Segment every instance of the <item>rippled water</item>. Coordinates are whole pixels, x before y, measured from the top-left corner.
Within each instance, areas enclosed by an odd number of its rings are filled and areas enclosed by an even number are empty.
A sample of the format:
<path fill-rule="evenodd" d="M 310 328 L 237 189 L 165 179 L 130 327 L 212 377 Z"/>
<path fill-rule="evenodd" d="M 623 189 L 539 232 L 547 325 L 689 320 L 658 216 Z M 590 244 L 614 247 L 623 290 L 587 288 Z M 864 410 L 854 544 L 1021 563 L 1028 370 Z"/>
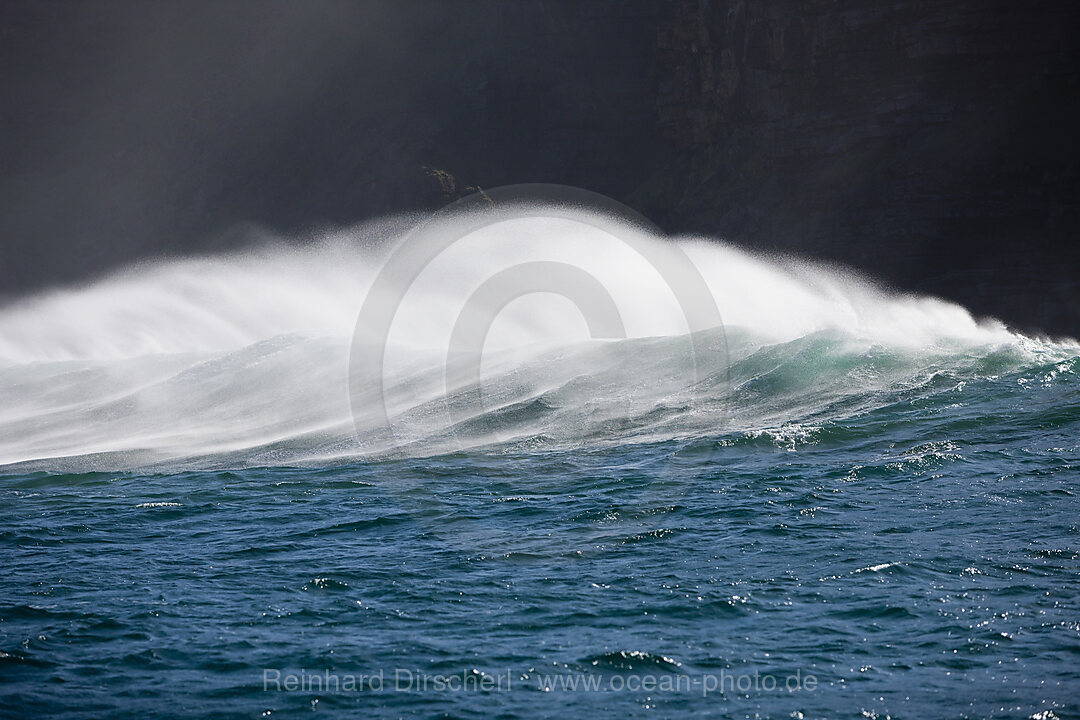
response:
<path fill-rule="evenodd" d="M 1080 388 L 1076 360 L 980 379 L 932 384 L 846 418 L 769 432 L 747 432 L 591 450 L 486 452 L 318 467 L 171 473 L 6 474 L 0 481 L 0 714 L 7 716 L 294 716 L 300 712 L 428 717 L 634 716 L 899 717 L 1076 717 L 1080 712 Z M 438 676 L 476 683 L 484 674 L 497 686 L 435 689 Z M 382 688 L 341 689 L 347 678 L 381 674 Z M 311 674 L 338 677 L 338 691 L 312 688 Z M 308 686 L 291 692 L 273 684 L 291 674 Z M 572 678 L 599 678 L 597 689 L 567 687 Z M 768 675 L 782 687 L 768 692 L 760 684 Z"/>
<path fill-rule="evenodd" d="M 842 270 L 748 255 L 723 244 L 672 240 L 560 209 L 558 217 L 510 217 L 461 236 L 445 254 L 387 276 L 397 254 L 383 265 L 371 237 L 164 263 L 0 307 L 0 717 L 292 717 L 309 712 L 345 717 L 1011 717 L 1080 718 L 1080 344 L 1027 338 L 940 300 L 894 295 Z M 428 226 L 444 246 L 453 222 Z M 446 370 L 471 357 L 461 381 Z"/>

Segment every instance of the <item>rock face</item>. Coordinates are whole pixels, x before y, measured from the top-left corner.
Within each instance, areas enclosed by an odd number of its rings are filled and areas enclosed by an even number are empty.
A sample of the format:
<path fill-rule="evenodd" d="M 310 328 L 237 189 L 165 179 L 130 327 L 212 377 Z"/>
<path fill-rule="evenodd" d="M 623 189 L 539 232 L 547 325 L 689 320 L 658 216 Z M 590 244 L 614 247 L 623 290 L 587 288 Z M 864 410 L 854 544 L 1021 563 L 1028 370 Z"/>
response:
<path fill-rule="evenodd" d="M 1080 330 L 1079 99 L 1076 62 L 1077 4 L 1049 1 L 1028 4 L 979 0 L 877 2 L 873 0 L 774 0 L 770 2 L 681 0 L 675 20 L 658 32 L 658 121 L 673 148 L 673 162 L 634 197 L 667 226 L 712 232 L 762 248 L 810 253 L 860 266 L 902 287 L 941 294 L 1024 327 L 1075 333 Z"/>
<path fill-rule="evenodd" d="M 462 187 L 545 181 L 580 186 L 623 200 L 671 232 L 703 232 L 762 249 L 791 251 L 851 264 L 903 288 L 940 294 L 1023 327 L 1080 336 L 1080 150 L 1077 46 L 1080 6 L 1075 0 L 580 0 L 322 2 L 63 4 L 8 0 L 0 8 L 0 81 L 0 296 L 71 280 L 141 256 L 211 249 L 238 241 L 225 230 L 246 221 L 285 232 L 437 205 L 446 197 L 430 167 L 453 174 Z"/>

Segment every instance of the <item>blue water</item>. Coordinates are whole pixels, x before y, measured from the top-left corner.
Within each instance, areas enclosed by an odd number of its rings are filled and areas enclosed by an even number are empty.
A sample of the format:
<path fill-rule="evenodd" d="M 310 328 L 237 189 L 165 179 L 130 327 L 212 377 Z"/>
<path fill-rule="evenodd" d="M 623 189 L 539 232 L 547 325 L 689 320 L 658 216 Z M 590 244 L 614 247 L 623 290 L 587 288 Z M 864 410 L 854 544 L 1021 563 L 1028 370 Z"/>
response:
<path fill-rule="evenodd" d="M 157 469 L 139 462 L 122 471 L 90 472 L 11 465 L 0 478 L 0 717 L 74 717 L 421 717 L 1080 717 L 1080 361 L 978 357 L 916 373 L 920 381 L 861 387 L 900 361 L 856 355 L 841 363 L 799 345 L 781 363 L 767 347 L 732 365 L 733 401 L 759 409 L 768 397 L 791 409 L 790 422 L 763 429 L 724 427 L 651 441 L 542 446 L 512 444 L 430 456 L 257 467 L 219 461 L 201 469 Z M 793 398 L 816 394 L 822 403 L 799 409 Z"/>
<path fill-rule="evenodd" d="M 1080 718 L 1080 343 L 1025 337 L 941 300 L 892 294 L 846 271 L 796 260 L 754 257 L 723 243 L 669 239 L 560 205 L 532 215 L 469 215 L 492 225 L 435 220 L 387 251 L 388 226 L 379 224 L 318 243 L 268 246 L 244 254 L 170 260 L 0 306 L 0 717 L 493 717 Z"/>

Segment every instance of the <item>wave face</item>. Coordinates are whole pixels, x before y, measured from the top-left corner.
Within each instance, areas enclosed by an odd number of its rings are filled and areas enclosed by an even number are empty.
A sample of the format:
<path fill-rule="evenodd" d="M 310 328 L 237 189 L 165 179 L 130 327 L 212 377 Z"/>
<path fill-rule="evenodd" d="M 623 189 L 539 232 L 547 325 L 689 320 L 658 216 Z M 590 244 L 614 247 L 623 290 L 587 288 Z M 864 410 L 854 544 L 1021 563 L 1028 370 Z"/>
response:
<path fill-rule="evenodd" d="M 365 339 L 356 319 L 387 257 L 409 230 L 404 220 L 358 227 L 299 247 L 277 242 L 247 252 L 139 265 L 83 287 L 58 290 L 23 299 L 0 310 L 0 464 L 57 471 L 159 467 L 232 467 L 334 462 L 368 456 L 421 456 L 471 449 L 499 452 L 715 437 L 723 444 L 764 441 L 792 447 L 849 431 L 879 409 L 932 396 L 976 398 L 979 392 L 1050 382 L 1076 387 L 1078 344 L 1026 338 L 942 300 L 891 293 L 850 272 L 805 261 L 754 256 L 714 240 L 661 238 L 581 210 L 581 217 L 508 217 L 460 238 L 398 288 L 403 298 L 384 337 Z M 516 298 L 498 312 L 483 342 L 481 401 L 466 412 L 446 412 L 473 388 L 447 379 L 445 363 L 456 319 L 484 282 L 510 268 L 538 262 L 569 264 L 598 281 L 618 310 L 625 338 L 592 339 L 586 317 L 567 297 L 543 291 Z M 662 254 L 681 250 L 701 275 L 723 319 L 723 326 L 691 333 L 671 282 L 625 240 Z M 387 428 L 380 413 L 350 402 L 349 359 L 355 343 L 381 342 Z"/>

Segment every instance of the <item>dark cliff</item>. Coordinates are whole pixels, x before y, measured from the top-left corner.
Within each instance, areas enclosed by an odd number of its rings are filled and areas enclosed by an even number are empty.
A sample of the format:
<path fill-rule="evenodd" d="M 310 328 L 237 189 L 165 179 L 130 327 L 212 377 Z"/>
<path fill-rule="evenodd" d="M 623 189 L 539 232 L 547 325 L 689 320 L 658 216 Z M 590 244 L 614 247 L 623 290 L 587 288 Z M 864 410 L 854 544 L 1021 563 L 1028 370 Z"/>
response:
<path fill-rule="evenodd" d="M 1069 2 L 1020 3 L 961 0 L 880 3 L 869 0 L 827 0 L 762 2 L 687 0 L 679 4 L 678 19 L 659 33 L 659 121 L 676 149 L 672 163 L 635 197 L 668 226 L 708 231 L 763 248 L 806 252 L 860 266 L 903 287 L 941 294 L 1020 325 L 1075 333 L 1080 326 L 1080 219 L 1078 215 L 1080 99 L 1076 70 L 1077 5 Z"/>
<path fill-rule="evenodd" d="M 138 257 L 212 248 L 240 241 L 228 228 L 249 221 L 285 232 L 439 204 L 444 196 L 425 166 L 449 171 L 467 186 L 549 181 L 585 187 L 625 201 L 672 232 L 708 232 L 757 248 L 791 251 L 852 264 L 903 288 L 940 294 L 1024 328 L 1080 335 L 1077 37 L 1080 4 L 1053 0 L 1025 4 L 983 0 L 801 0 L 581 0 L 346 3 L 224 0 L 213 4 L 26 2 L 0 4 L 0 166 L 0 294 L 12 294 L 85 276 Z"/>

